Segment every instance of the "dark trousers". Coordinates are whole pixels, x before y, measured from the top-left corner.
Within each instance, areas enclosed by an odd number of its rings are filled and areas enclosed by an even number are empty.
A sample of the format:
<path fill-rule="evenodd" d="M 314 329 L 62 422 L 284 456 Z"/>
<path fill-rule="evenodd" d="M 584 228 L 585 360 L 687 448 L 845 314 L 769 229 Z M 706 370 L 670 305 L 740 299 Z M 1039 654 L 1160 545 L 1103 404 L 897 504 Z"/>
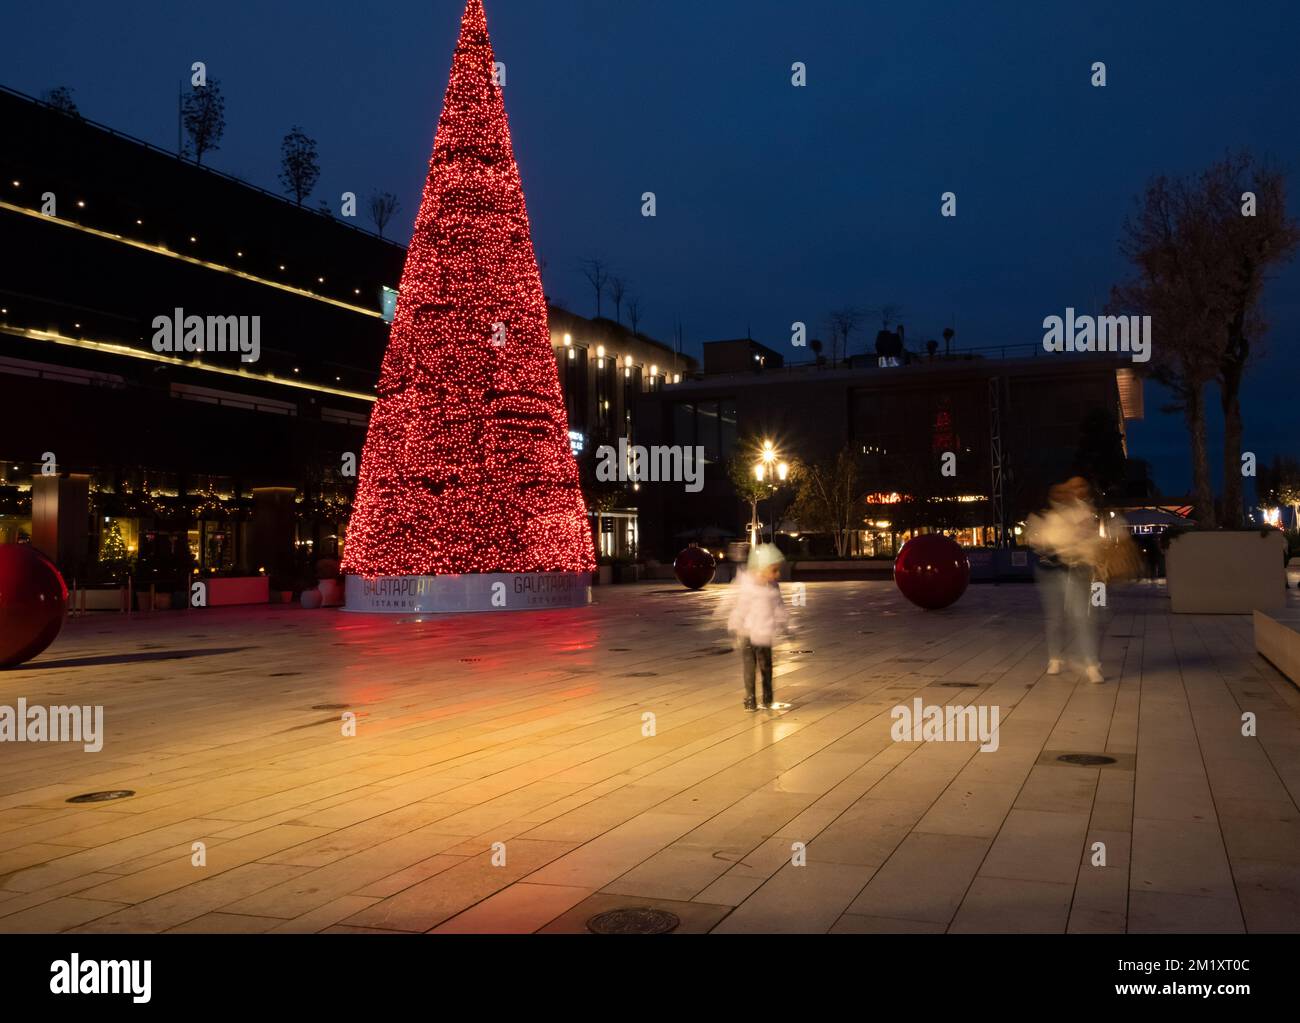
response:
<path fill-rule="evenodd" d="M 756 669 L 761 675 L 763 703 L 771 703 L 773 699 L 772 686 L 772 650 L 770 646 L 755 646 L 745 637 L 740 638 L 740 648 L 746 693 L 745 702 L 749 704 L 755 702 L 755 691 Z"/>

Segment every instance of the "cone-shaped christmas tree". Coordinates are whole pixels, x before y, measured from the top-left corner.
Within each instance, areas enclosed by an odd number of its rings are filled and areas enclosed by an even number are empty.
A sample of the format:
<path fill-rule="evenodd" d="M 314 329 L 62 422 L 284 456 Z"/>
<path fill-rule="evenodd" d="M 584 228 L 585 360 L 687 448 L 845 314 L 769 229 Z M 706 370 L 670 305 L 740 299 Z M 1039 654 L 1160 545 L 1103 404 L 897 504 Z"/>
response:
<path fill-rule="evenodd" d="M 573 456 L 527 213 L 481 0 L 468 0 L 423 195 L 401 280 L 399 297 L 364 450 L 353 513 L 346 538 L 343 570 L 366 577 L 506 572 L 580 572 L 595 568 L 592 539 Z"/>

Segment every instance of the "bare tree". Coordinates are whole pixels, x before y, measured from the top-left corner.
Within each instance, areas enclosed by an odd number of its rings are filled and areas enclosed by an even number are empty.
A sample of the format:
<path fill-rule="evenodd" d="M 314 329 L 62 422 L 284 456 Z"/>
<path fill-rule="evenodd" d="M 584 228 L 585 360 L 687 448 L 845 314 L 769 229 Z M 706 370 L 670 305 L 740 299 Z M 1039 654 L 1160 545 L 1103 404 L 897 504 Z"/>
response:
<path fill-rule="evenodd" d="M 837 353 L 842 350 L 847 359 L 850 334 L 858 327 L 862 317 L 861 311 L 854 307 L 843 307 L 830 313 L 828 317 L 828 326 L 832 345 L 831 360 L 834 367 L 838 357 Z"/>
<path fill-rule="evenodd" d="M 72 97 L 72 90 L 65 86 L 58 86 L 42 93 L 41 100 L 47 105 L 63 113 L 73 117 L 80 118 L 79 111 Z"/>
<path fill-rule="evenodd" d="M 1240 384 L 1251 358 L 1260 354 L 1258 342 L 1266 328 L 1257 306 L 1270 268 L 1291 258 L 1300 240 L 1300 230 L 1285 211 L 1285 183 L 1280 171 L 1255 167 L 1250 154 L 1240 153 L 1219 161 L 1199 176 L 1175 181 L 1161 176 L 1149 185 L 1136 214 L 1127 222 L 1121 248 L 1137 269 L 1133 278 L 1112 289 L 1112 308 L 1152 316 L 1152 375 L 1176 396 L 1171 410 L 1182 411 L 1188 424 L 1192 453 L 1194 496 L 1198 523 L 1204 527 L 1216 524 L 1209 465 L 1204 387 L 1217 379 L 1224 418 L 1224 507 L 1228 525 L 1238 526 L 1242 512 Z M 1253 194 L 1253 205 L 1247 213 L 1247 193 Z"/>
<path fill-rule="evenodd" d="M 182 102 L 182 118 L 185 130 L 189 137 L 189 150 L 193 153 L 196 164 L 201 165 L 205 154 L 217 150 L 225 128 L 224 103 L 218 79 L 207 79 L 206 85 L 195 86 Z"/>
<path fill-rule="evenodd" d="M 282 144 L 282 168 L 280 176 L 281 183 L 295 199 L 298 206 L 302 205 L 304 199 L 311 193 L 319 177 L 320 171 L 315 140 L 306 135 L 297 125 L 284 138 Z"/>
<path fill-rule="evenodd" d="M 903 312 L 903 308 L 900 304 L 894 303 L 886 303 L 876 310 L 881 319 L 881 325 L 882 329 L 889 329 L 892 324 L 897 321 Z"/>
<path fill-rule="evenodd" d="M 627 290 L 627 281 L 620 276 L 612 275 L 609 279 L 607 287 L 611 300 L 615 303 L 616 320 L 621 326 L 621 309 Z"/>
<path fill-rule="evenodd" d="M 834 457 L 804 465 L 799 478 L 799 490 L 792 511 L 801 526 L 817 532 L 831 533 L 839 557 L 847 557 L 852 531 L 861 528 L 865 510 L 862 503 L 864 479 L 859 457 L 851 445 L 845 445 Z"/>
<path fill-rule="evenodd" d="M 1192 214 L 1191 200 L 1184 185 L 1162 176 L 1150 182 L 1135 214 L 1125 222 L 1121 250 L 1136 267 L 1135 276 L 1113 288 L 1107 311 L 1151 315 L 1153 326 L 1151 376 L 1170 391 L 1174 399 L 1163 411 L 1182 412 L 1188 429 L 1193 475 L 1193 500 L 1197 522 L 1204 528 L 1212 528 L 1216 520 L 1208 454 L 1204 387 L 1215 377 L 1216 362 L 1210 337 L 1217 314 L 1206 283 L 1207 269 L 1200 260 L 1204 245 L 1198 240 L 1205 227 Z"/>
<path fill-rule="evenodd" d="M 626 305 L 628 310 L 631 329 L 634 335 L 638 334 L 638 325 L 642 318 L 642 313 L 641 300 L 635 295 L 627 296 Z"/>
<path fill-rule="evenodd" d="M 602 299 L 609 277 L 609 270 L 608 265 L 604 259 L 596 255 L 582 260 L 580 264 L 580 270 L 589 283 L 593 287 L 596 303 L 596 317 L 601 318 Z"/>
<path fill-rule="evenodd" d="M 400 208 L 399 200 L 395 195 L 386 191 L 381 192 L 372 192 L 368 201 L 369 214 L 370 218 L 375 225 L 379 236 L 383 238 L 385 228 Z"/>
<path fill-rule="evenodd" d="M 1286 214 L 1286 180 L 1278 168 L 1257 166 L 1252 156 L 1245 151 L 1230 155 L 1208 168 L 1199 181 L 1212 231 L 1209 236 L 1218 256 L 1214 263 L 1224 320 L 1218 333 L 1218 379 L 1224 424 L 1224 509 L 1227 526 L 1240 526 L 1244 510 L 1241 465 L 1243 425 L 1239 390 L 1253 355 L 1261 356 L 1259 342 L 1268 329 L 1259 306 L 1264 284 L 1274 266 L 1290 261 L 1300 241 L 1300 225 Z M 1254 197 L 1253 213 L 1245 215 L 1244 206 L 1248 193 Z"/>

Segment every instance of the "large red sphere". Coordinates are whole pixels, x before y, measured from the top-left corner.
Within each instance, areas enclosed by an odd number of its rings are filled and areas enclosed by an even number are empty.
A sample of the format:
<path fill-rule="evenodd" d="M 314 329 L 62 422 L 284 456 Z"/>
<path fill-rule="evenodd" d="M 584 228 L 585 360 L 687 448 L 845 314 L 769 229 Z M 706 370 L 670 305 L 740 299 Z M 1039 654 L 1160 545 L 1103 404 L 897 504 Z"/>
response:
<path fill-rule="evenodd" d="M 954 603 L 966 590 L 970 577 L 970 563 L 961 546 L 951 539 L 939 534 L 928 534 L 915 537 L 906 543 L 897 557 L 894 568 L 894 579 L 901 593 L 914 604 L 926 609 L 941 609 Z"/>
<path fill-rule="evenodd" d="M 688 547 L 679 553 L 673 564 L 674 572 L 678 580 L 685 586 L 693 590 L 702 588 L 713 580 L 716 569 L 715 559 L 708 551 L 698 547 Z"/>
<path fill-rule="evenodd" d="M 0 668 L 12 667 L 33 658 L 49 646 L 61 629 L 66 611 L 68 594 L 63 578 L 54 564 L 29 544 L 0 544 Z"/>

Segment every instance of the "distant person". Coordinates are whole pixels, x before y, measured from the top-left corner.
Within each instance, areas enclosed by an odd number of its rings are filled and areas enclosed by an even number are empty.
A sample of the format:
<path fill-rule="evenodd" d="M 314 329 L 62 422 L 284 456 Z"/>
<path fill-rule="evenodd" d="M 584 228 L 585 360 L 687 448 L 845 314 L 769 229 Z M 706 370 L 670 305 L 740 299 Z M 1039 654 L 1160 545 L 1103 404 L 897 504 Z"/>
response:
<path fill-rule="evenodd" d="M 774 544 L 755 545 L 749 556 L 748 568 L 739 573 L 734 583 L 734 601 L 727 625 L 728 631 L 737 637 L 742 666 L 745 689 L 744 710 L 751 711 L 773 708 L 772 667 L 772 647 L 779 633 L 785 628 L 788 618 L 778 581 L 784 556 Z M 756 675 L 761 677 L 761 699 L 756 702 Z"/>
<path fill-rule="evenodd" d="M 1041 513 L 1029 517 L 1025 540 L 1039 555 L 1036 574 L 1045 613 L 1048 656 L 1047 675 L 1061 674 L 1067 652 L 1073 646 L 1090 683 L 1103 683 L 1095 631 L 1089 619 L 1092 581 L 1102 554 L 1102 544 L 1096 512 L 1091 503 L 1089 485 L 1080 477 L 1074 477 L 1064 483 L 1053 486 L 1049 494 L 1049 507 Z"/>

